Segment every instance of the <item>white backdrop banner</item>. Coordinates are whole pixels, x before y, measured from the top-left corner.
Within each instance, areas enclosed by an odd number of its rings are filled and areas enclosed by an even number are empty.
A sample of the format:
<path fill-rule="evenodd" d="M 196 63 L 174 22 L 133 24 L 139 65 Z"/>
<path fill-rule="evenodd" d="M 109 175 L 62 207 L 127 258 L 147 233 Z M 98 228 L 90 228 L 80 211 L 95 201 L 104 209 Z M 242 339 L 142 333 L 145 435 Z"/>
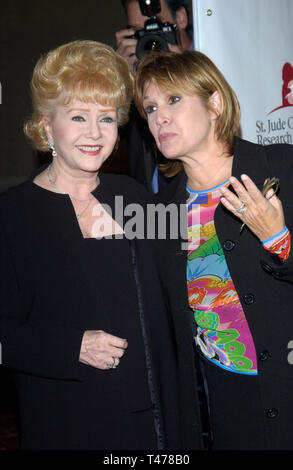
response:
<path fill-rule="evenodd" d="M 243 138 L 264 145 L 272 143 L 293 143 L 293 0 L 193 0 L 194 41 L 196 49 L 208 55 L 222 72 L 236 93 L 240 103 L 242 115 L 241 126 Z"/>

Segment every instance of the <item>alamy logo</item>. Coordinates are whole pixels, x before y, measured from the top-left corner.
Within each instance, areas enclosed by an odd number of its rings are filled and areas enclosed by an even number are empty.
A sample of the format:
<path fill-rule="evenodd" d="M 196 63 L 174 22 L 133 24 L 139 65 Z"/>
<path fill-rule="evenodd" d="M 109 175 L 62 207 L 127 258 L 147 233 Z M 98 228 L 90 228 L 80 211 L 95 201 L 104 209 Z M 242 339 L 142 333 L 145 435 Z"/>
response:
<path fill-rule="evenodd" d="M 157 239 L 176 239 L 181 240 L 181 246 L 183 251 L 188 249 L 187 211 L 186 204 L 181 204 L 177 205 L 173 203 L 166 205 L 161 203 L 141 205 L 137 203 L 124 204 L 123 196 L 115 196 L 113 210 L 108 204 L 102 204 L 102 208 L 97 205 L 93 207 L 92 214 L 95 219 L 92 226 L 89 230 L 90 237 L 98 239 L 102 238 L 113 239 L 125 237 L 130 240 L 137 239 L 146 239 L 150 240 Z M 189 220 L 192 226 L 200 228 L 200 210 L 189 215 Z"/>

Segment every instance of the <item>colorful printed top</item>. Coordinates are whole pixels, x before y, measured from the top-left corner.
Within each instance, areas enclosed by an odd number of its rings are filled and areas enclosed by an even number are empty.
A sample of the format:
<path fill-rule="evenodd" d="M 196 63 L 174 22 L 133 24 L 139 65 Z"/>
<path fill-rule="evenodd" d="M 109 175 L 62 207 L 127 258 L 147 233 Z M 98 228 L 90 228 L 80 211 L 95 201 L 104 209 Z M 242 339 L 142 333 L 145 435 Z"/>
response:
<path fill-rule="evenodd" d="M 193 309 L 196 326 L 195 342 L 205 357 L 218 366 L 232 372 L 251 375 L 257 375 L 257 361 L 254 343 L 245 315 L 227 265 L 223 251 L 215 231 L 214 214 L 221 198 L 220 187 L 229 184 L 228 180 L 222 184 L 205 191 L 192 191 L 188 186 L 189 197 L 187 201 L 188 223 L 188 252 L 187 275 L 189 305 Z M 271 239 L 263 241 L 264 247 L 277 254 L 285 260 L 289 256 L 290 246 L 290 234 L 286 228 L 281 233 Z"/>

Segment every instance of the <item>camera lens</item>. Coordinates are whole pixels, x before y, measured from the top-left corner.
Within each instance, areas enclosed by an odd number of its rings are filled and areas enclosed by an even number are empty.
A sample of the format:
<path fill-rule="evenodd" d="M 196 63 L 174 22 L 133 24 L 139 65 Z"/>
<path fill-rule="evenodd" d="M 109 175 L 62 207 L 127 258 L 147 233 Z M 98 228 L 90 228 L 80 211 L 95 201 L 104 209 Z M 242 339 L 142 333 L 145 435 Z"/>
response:
<path fill-rule="evenodd" d="M 168 51 L 168 44 L 165 38 L 162 37 L 156 34 L 148 34 L 139 40 L 137 46 L 136 50 L 136 54 L 139 59 L 141 59 L 145 52 L 156 51 Z"/>
<path fill-rule="evenodd" d="M 156 51 L 161 50 L 161 43 L 159 41 L 155 40 L 150 40 L 144 44 L 144 50 L 147 51 Z"/>

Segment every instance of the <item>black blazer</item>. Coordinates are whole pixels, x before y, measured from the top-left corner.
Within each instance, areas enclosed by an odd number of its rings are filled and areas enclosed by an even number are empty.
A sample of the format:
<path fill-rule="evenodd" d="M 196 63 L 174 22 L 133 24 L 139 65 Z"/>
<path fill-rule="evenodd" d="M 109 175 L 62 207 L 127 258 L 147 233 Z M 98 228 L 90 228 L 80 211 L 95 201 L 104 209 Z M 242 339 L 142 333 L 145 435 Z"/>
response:
<path fill-rule="evenodd" d="M 293 449 L 293 366 L 288 359 L 288 344 L 293 338 L 293 247 L 288 260 L 284 263 L 277 257 L 264 250 L 260 242 L 246 227 L 240 234 L 241 221 L 219 204 L 215 214 L 215 223 L 216 231 L 224 252 L 230 272 L 252 333 L 258 358 L 258 367 L 261 390 L 264 431 L 269 449 Z M 192 314 L 188 304 L 186 272 L 187 260 L 187 252 L 182 244 L 186 241 L 181 236 L 177 239 L 161 240 L 156 241 L 157 257 L 165 290 L 168 294 L 177 344 L 181 384 L 181 418 L 185 427 L 192 425 L 195 430 L 199 420 L 195 397 L 197 387 L 193 354 L 193 326 Z M 275 145 L 264 147 L 236 138 L 232 175 L 238 178 L 245 172 L 261 188 L 266 178 L 274 176 L 280 179 L 279 197 L 283 204 L 286 225 L 293 235 L 293 147 L 289 145 Z M 158 197 L 160 202 L 184 206 L 187 198 L 186 188 L 186 175 L 182 172 Z M 190 415 L 183 414 L 186 407 L 190 410 Z M 183 224 L 186 228 L 186 217 Z"/>
<path fill-rule="evenodd" d="M 155 449 L 182 449 L 182 435 L 178 416 L 177 369 L 175 350 L 168 312 L 157 273 L 152 246 L 147 240 L 107 240 L 83 239 L 68 196 L 47 191 L 28 181 L 0 195 L 0 337 L 4 364 L 14 371 L 19 393 L 22 442 L 22 447 L 28 449 L 141 449 L 148 443 L 148 434 L 153 427 L 153 416 L 155 421 L 156 436 Z M 79 355 L 83 332 L 90 329 L 103 330 L 128 340 L 128 349 L 116 370 L 102 371 L 80 363 Z M 135 202 L 143 204 L 145 191 L 130 178 L 116 175 L 101 175 L 101 184 L 92 194 L 115 211 L 114 196 L 118 195 L 124 198 L 124 205 Z"/>

